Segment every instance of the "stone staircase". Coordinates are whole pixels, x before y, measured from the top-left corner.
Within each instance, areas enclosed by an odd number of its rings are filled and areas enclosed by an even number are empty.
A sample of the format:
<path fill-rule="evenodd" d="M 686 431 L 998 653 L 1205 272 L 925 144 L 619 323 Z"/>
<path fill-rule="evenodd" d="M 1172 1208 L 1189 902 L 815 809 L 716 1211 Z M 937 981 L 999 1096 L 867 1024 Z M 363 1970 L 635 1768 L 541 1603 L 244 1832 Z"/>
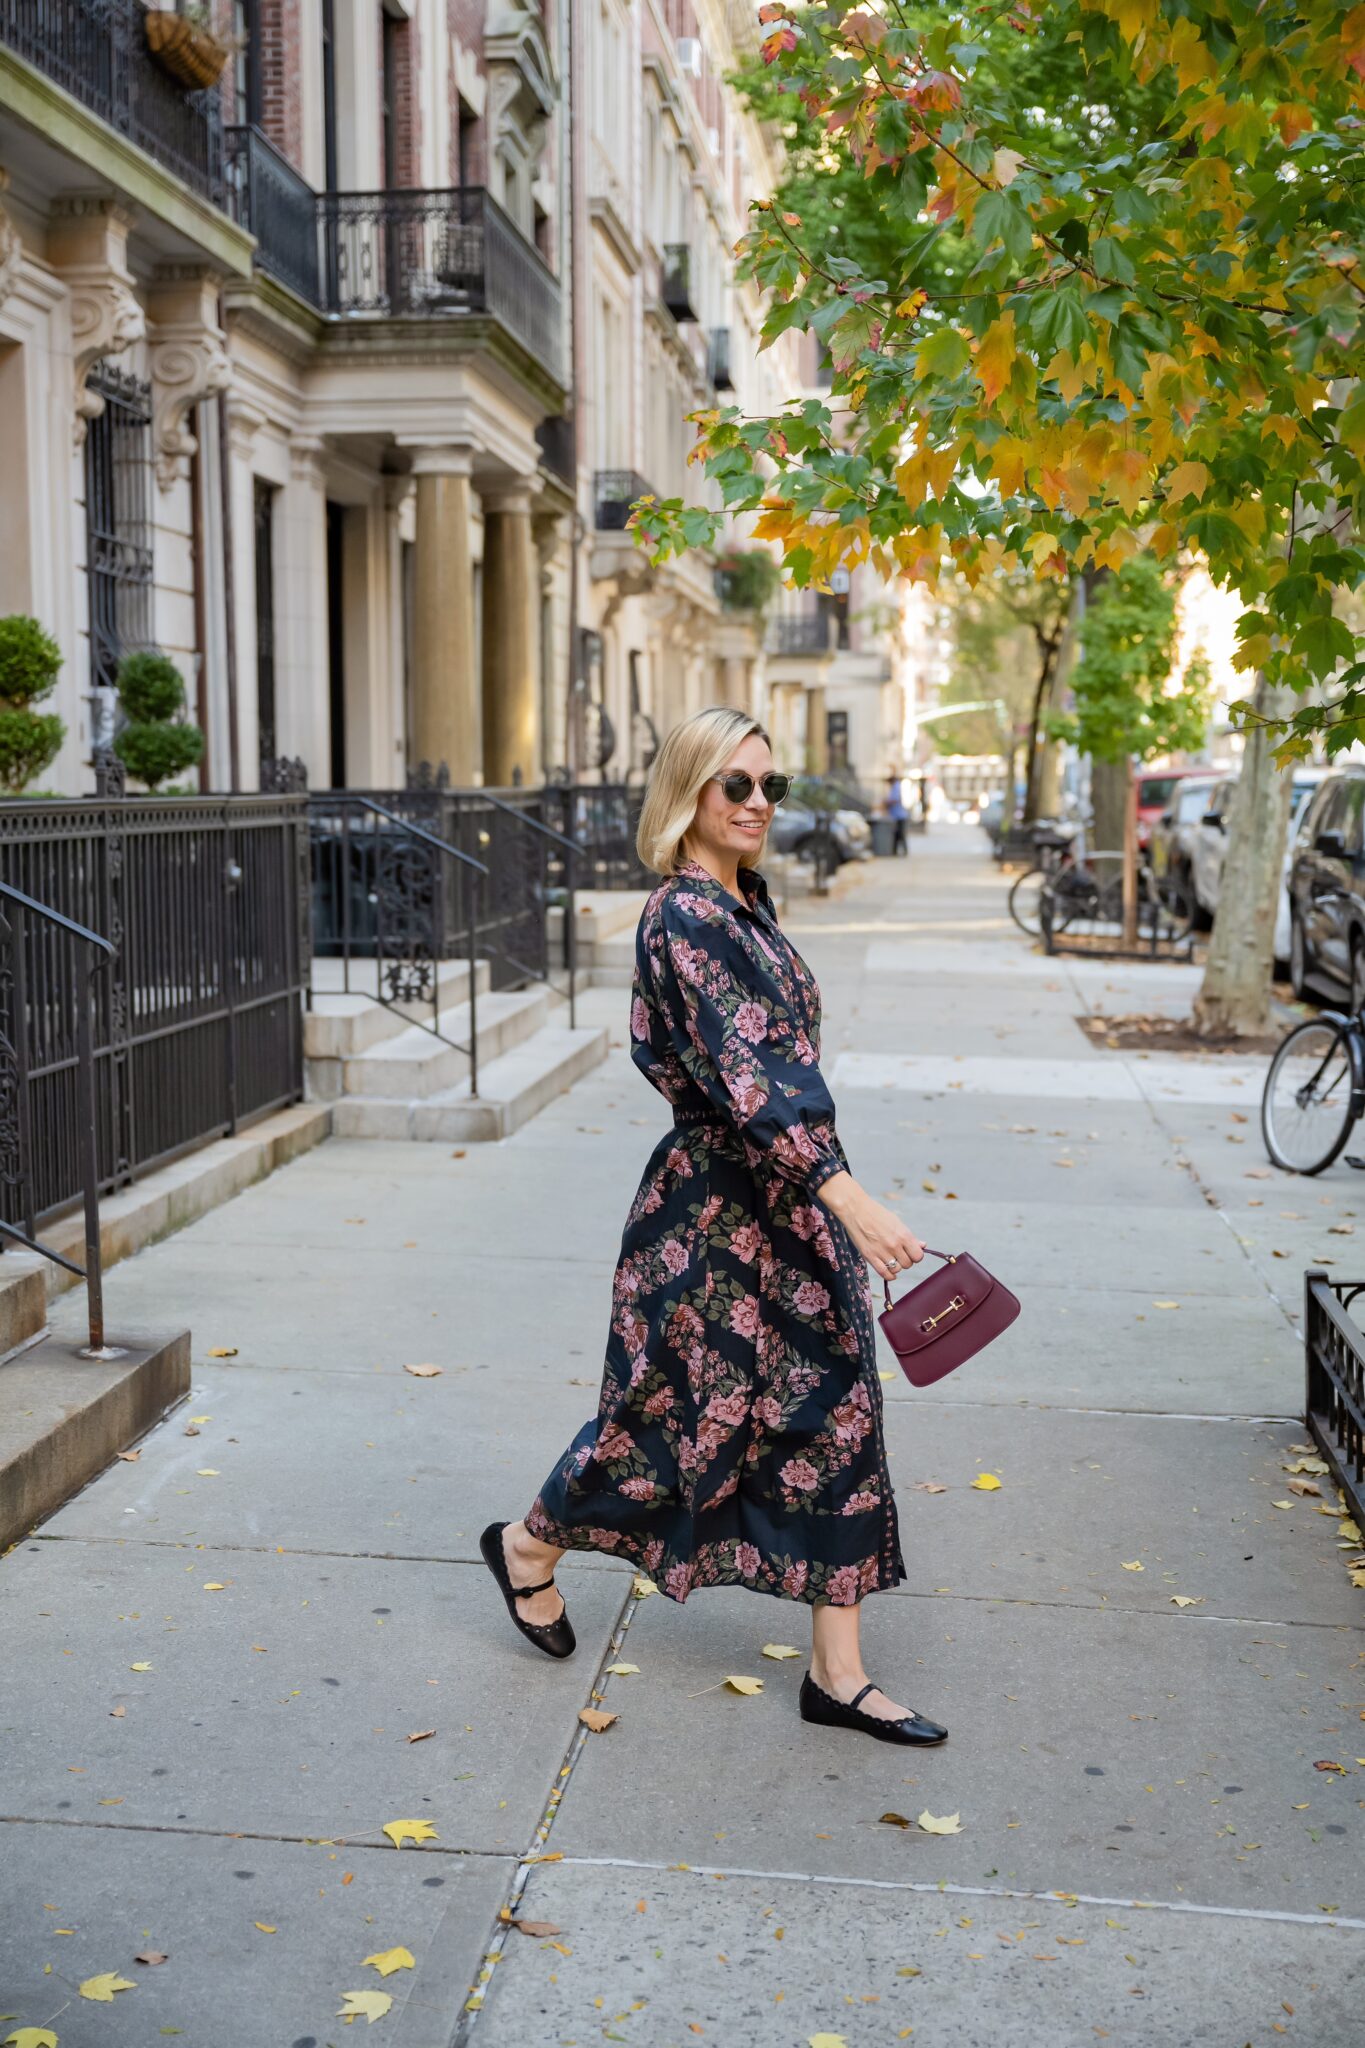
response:
<path fill-rule="evenodd" d="M 468 968 L 462 963 L 441 964 L 440 1037 L 416 1019 L 431 1016 L 428 1006 L 388 1007 L 363 991 L 347 993 L 337 987 L 336 962 L 318 961 L 312 1006 L 305 1019 L 305 1059 L 309 1099 L 331 1104 L 334 1136 L 462 1142 L 496 1140 L 510 1135 L 605 1057 L 609 1036 L 604 1028 L 569 1025 L 567 1000 L 558 988 L 540 984 L 517 991 L 491 991 L 487 961 L 479 963 L 475 984 L 479 1063 L 477 1097 L 470 1088 L 469 1036 Z"/>

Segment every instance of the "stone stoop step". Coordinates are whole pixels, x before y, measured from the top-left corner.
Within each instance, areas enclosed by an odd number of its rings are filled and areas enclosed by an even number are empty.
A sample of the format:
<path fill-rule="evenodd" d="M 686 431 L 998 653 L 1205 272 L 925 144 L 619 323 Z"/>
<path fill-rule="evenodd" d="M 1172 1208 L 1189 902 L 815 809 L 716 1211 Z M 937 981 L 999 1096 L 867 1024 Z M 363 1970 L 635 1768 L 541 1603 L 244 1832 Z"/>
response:
<path fill-rule="evenodd" d="M 398 1029 L 364 1047 L 337 1057 L 309 1057 L 306 1068 L 310 1100 L 336 1100 L 354 1096 L 406 1099 L 431 1095 L 451 1087 L 468 1076 L 470 1015 L 468 1003 L 454 1004 L 440 1015 L 440 1037 L 426 1027 L 397 1020 Z M 543 984 L 529 989 L 479 995 L 476 1007 L 480 1060 L 492 1061 L 534 1036 L 549 1020 L 556 993 Z"/>
<path fill-rule="evenodd" d="M 130 1333 L 116 1324 L 108 1330 L 108 1342 L 123 1349 L 122 1357 L 102 1363 L 79 1356 L 88 1339 L 83 1292 L 54 1305 L 53 1328 L 41 1340 L 0 1362 L 0 1549 L 16 1542 L 53 1512 L 188 1395 L 191 1377 L 190 1334 L 186 1329 L 164 1338 Z"/>
<path fill-rule="evenodd" d="M 314 963 L 311 1006 L 304 1014 L 304 1049 L 307 1060 L 341 1060 L 361 1054 L 405 1032 L 431 1015 L 430 1004 L 387 1005 L 361 985 L 368 962 L 353 963 L 353 992 L 330 987 L 331 975 L 319 979 L 319 969 L 339 968 L 340 963 L 328 960 Z M 442 1020 L 467 1007 L 469 981 L 468 966 L 462 962 L 442 962 L 439 969 Z M 479 1004 L 491 993 L 490 964 L 485 960 L 476 964 L 475 991 Z"/>
<path fill-rule="evenodd" d="M 467 1077 L 454 1086 L 406 1099 L 373 1095 L 343 1095 L 332 1104 L 333 1134 L 339 1137 L 398 1139 L 425 1141 L 493 1141 L 510 1135 L 606 1057 L 610 1037 L 606 1028 L 545 1024 L 525 1042 L 495 1058 L 480 1061 L 478 1097 L 471 1096 Z"/>

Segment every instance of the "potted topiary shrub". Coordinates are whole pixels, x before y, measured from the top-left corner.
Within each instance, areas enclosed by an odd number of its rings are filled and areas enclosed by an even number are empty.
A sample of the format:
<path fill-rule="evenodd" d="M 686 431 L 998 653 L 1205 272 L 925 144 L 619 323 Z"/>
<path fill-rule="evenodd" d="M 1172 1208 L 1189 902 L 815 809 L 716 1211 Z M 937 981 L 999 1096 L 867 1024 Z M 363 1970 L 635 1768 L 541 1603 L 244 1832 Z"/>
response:
<path fill-rule="evenodd" d="M 154 793 L 162 783 L 199 762 L 205 747 L 202 730 L 179 717 L 185 702 L 184 682 L 179 670 L 167 656 L 150 652 L 137 652 L 123 657 L 117 675 L 118 697 L 128 720 L 114 740 L 114 751 L 132 774 Z"/>
<path fill-rule="evenodd" d="M 204 89 L 216 84 L 234 47 L 232 39 L 221 37 L 215 30 L 210 7 L 188 0 L 180 9 L 147 8 L 144 14 L 144 25 L 147 44 L 156 61 L 180 83 L 191 89 Z"/>
<path fill-rule="evenodd" d="M 32 618 L 21 614 L 0 618 L 0 789 L 12 797 L 20 794 L 54 759 L 64 741 L 66 729 L 60 716 L 35 712 L 28 707 L 52 691 L 63 659 L 56 641 Z"/>
<path fill-rule="evenodd" d="M 762 614 L 781 586 L 781 571 L 773 556 L 762 547 L 746 548 L 735 547 L 719 556 L 715 565 L 715 582 L 722 605 L 727 610 Z"/>

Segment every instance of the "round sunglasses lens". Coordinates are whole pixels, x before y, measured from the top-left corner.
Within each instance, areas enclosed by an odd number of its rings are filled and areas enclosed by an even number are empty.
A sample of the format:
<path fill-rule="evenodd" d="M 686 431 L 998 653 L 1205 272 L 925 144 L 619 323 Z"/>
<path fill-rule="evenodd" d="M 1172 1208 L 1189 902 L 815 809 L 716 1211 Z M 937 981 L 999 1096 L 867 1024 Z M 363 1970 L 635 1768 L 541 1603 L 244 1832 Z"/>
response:
<path fill-rule="evenodd" d="M 723 783 L 723 792 L 728 801 L 736 804 L 745 802 L 751 794 L 754 786 L 753 778 L 745 772 L 738 771 L 726 776 Z"/>
<path fill-rule="evenodd" d="M 770 805 L 775 807 L 781 805 L 789 793 L 790 785 L 790 777 L 780 774 L 770 774 L 764 778 L 762 786 L 764 795 Z"/>

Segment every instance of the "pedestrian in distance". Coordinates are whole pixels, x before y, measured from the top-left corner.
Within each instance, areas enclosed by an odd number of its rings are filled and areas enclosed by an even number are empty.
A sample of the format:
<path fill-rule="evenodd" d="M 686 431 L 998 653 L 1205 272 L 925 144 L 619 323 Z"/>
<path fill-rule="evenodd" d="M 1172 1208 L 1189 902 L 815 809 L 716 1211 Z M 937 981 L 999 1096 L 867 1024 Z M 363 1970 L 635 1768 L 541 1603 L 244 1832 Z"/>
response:
<path fill-rule="evenodd" d="M 891 854 L 910 856 L 907 832 L 909 812 L 903 798 L 902 779 L 898 776 L 892 775 L 889 779 L 888 793 L 884 807 L 886 816 L 893 823 Z"/>
<path fill-rule="evenodd" d="M 877 1688 L 864 1670 L 858 1628 L 863 1597 L 907 1578 L 887 1460 L 867 1263 L 888 1281 L 923 1258 L 922 1242 L 854 1179 L 836 1131 L 834 1105 L 819 1068 L 820 996 L 812 973 L 780 928 L 757 861 L 791 778 L 775 771 L 767 733 L 743 712 L 717 707 L 693 715 L 668 734 L 653 767 L 637 834 L 641 858 L 661 879 L 641 914 L 631 1006 L 632 1061 L 671 1106 L 673 1125 L 650 1156 L 624 1228 L 598 1412 L 576 1435 L 521 1521 L 489 1524 L 479 1546 L 521 1634 L 549 1656 L 569 1656 L 576 1640 L 552 1573 L 566 1549 L 594 1549 L 630 1560 L 677 1604 L 705 1586 L 740 1586 L 812 1607 L 812 1647 L 798 1702 L 803 1719 L 909 1746 L 943 1742 L 947 1731 Z"/>

